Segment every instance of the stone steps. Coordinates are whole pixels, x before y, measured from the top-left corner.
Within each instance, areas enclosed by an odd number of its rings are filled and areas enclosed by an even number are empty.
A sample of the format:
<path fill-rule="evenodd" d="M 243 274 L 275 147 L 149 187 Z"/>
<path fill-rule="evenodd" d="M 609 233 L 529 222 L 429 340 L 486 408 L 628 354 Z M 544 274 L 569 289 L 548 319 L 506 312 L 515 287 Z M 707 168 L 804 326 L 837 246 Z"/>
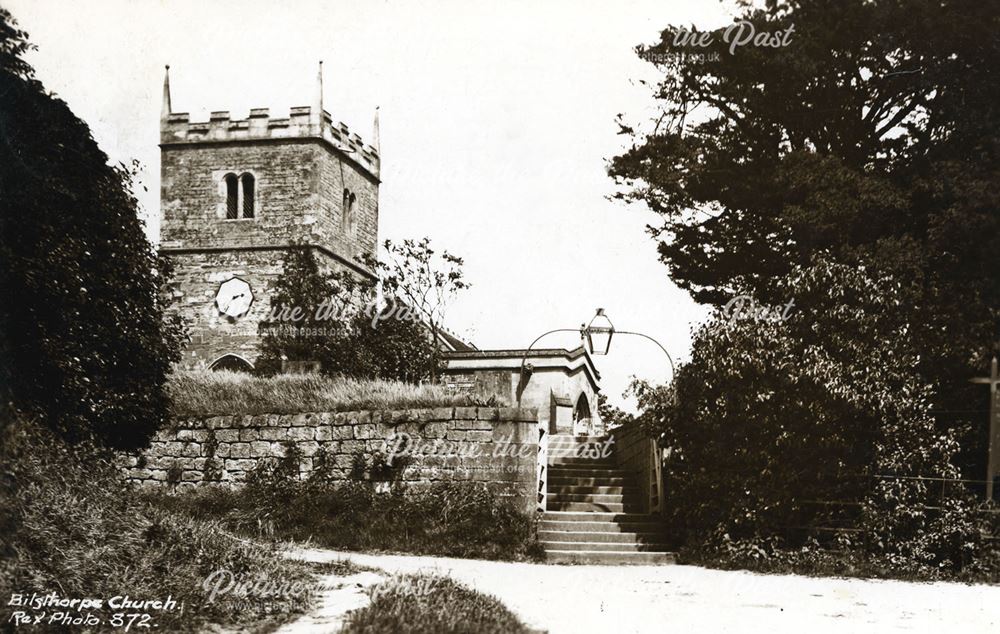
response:
<path fill-rule="evenodd" d="M 549 447 L 558 446 L 574 446 L 584 445 L 603 444 L 607 442 L 609 436 L 576 436 L 564 434 L 553 434 L 549 436 Z"/>
<path fill-rule="evenodd" d="M 620 564 L 638 564 L 653 565 L 675 563 L 675 555 L 668 551 L 667 540 L 658 517 L 642 513 L 639 492 L 628 472 L 619 468 L 613 456 L 593 458 L 580 457 L 575 450 L 585 443 L 603 443 L 605 438 L 554 436 L 550 438 L 549 451 L 546 509 L 539 526 L 538 538 L 546 553 L 547 560 L 556 563 Z"/>
<path fill-rule="evenodd" d="M 615 552 L 620 553 L 653 552 L 662 553 L 667 552 L 666 544 L 629 543 L 625 542 L 578 542 L 556 541 L 542 541 L 541 543 L 546 552 L 576 552 L 580 551 L 595 552 Z"/>
<path fill-rule="evenodd" d="M 546 560 L 552 563 L 583 564 L 619 565 L 660 565 L 676 563 L 676 554 L 671 552 L 614 552 L 578 550 L 576 551 L 546 551 Z"/>
<path fill-rule="evenodd" d="M 558 456 L 549 455 L 547 463 L 551 466 L 560 466 L 571 467 L 616 469 L 617 465 L 612 460 L 590 458 L 571 456 Z"/>
<path fill-rule="evenodd" d="M 627 509 L 625 504 L 618 502 L 572 502 L 554 501 L 550 500 L 547 504 L 547 508 L 557 511 L 596 512 L 611 512 L 615 513 L 634 512 L 638 510 L 638 506 L 629 505 Z"/>
<path fill-rule="evenodd" d="M 659 525 L 646 522 L 627 522 L 619 523 L 612 521 L 576 521 L 542 520 L 539 524 L 539 531 L 579 532 L 584 533 L 638 533 L 642 534 L 654 532 L 660 529 Z M 596 513 L 583 513 L 591 515 Z"/>
<path fill-rule="evenodd" d="M 549 471 L 549 476 L 555 478 L 595 478 L 599 479 L 612 478 L 628 479 L 628 473 L 622 469 L 597 466 L 563 465 L 554 465 L 550 464 L 548 467 Z"/>
<path fill-rule="evenodd" d="M 622 485 L 604 486 L 589 484 L 575 484 L 553 483 L 550 481 L 548 485 L 548 490 L 550 494 L 616 494 L 623 495 L 627 497 L 638 495 L 638 489 Z"/>
<path fill-rule="evenodd" d="M 563 471 L 552 471 L 548 479 L 548 485 L 550 489 L 554 487 L 565 486 L 619 486 L 623 487 L 627 484 L 625 476 L 619 477 L 577 477 L 562 475 Z"/>
<path fill-rule="evenodd" d="M 608 543 L 631 544 L 658 544 L 663 542 L 665 536 L 659 531 L 643 532 L 577 531 L 555 530 L 543 530 L 538 531 L 538 539 L 544 543 Z"/>
<path fill-rule="evenodd" d="M 549 500 L 561 503 L 570 502 L 613 503 L 639 505 L 638 495 L 633 494 L 627 495 L 620 493 L 562 492 L 554 492 L 549 489 Z"/>
<path fill-rule="evenodd" d="M 658 519 L 651 515 L 642 513 L 588 512 L 566 512 L 546 511 L 543 516 L 543 521 L 547 520 L 567 522 L 602 522 L 625 523 L 638 523 L 659 525 Z"/>

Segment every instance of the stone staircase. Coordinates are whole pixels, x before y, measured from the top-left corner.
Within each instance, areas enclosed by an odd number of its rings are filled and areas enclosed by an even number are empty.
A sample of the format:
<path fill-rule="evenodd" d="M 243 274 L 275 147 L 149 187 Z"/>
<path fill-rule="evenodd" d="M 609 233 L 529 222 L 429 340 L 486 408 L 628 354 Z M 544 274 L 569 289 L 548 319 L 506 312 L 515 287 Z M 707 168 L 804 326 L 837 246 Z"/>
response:
<path fill-rule="evenodd" d="M 629 473 L 618 468 L 614 457 L 576 457 L 581 444 L 603 448 L 606 437 L 553 435 L 549 437 L 546 511 L 540 524 L 538 537 L 550 562 L 602 564 L 666 564 L 675 562 L 675 554 L 667 551 L 661 525 L 657 517 L 641 512 L 642 506 L 638 489 Z"/>

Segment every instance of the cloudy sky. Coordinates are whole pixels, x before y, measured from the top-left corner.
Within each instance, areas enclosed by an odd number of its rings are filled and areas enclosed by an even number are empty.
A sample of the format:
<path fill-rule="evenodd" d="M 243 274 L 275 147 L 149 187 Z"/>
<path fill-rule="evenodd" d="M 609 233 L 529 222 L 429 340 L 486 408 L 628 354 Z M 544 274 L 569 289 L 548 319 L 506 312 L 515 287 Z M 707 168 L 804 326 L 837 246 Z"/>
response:
<path fill-rule="evenodd" d="M 657 219 L 645 209 L 607 200 L 614 184 L 606 175 L 606 161 L 628 141 L 616 134 L 615 115 L 639 125 L 656 115 L 649 89 L 639 81 L 655 79 L 654 69 L 634 56 L 634 45 L 653 42 L 669 23 L 710 28 L 731 20 L 732 2 L 658 0 L 605 3 L 573 1 L 285 2 L 7 0 L 5 4 L 39 49 L 28 57 L 41 81 L 92 127 L 96 139 L 113 160 L 143 163 L 143 213 L 151 240 L 158 239 L 159 199 L 158 117 L 164 64 L 171 64 L 173 110 L 190 112 L 193 120 L 207 120 L 210 110 L 229 110 L 234 118 L 245 117 L 251 107 L 269 107 L 279 116 L 293 106 L 311 103 L 318 59 L 325 62 L 325 108 L 369 142 L 376 104 L 381 112 L 382 183 L 380 197 L 380 238 L 429 237 L 438 245 L 466 258 L 466 276 L 474 286 L 457 300 L 448 316 L 449 327 L 481 347 L 524 347 L 545 330 L 577 326 L 601 306 L 619 329 L 642 331 L 660 340 L 677 360 L 688 356 L 691 330 L 706 314 L 672 283 L 643 228 Z M 597 359 L 606 393 L 616 401 L 632 375 L 660 382 L 670 377 L 660 349 L 638 338 L 621 337 L 613 344 L 611 356 Z M 539 344 L 576 346 L 578 337 L 553 335 Z"/>

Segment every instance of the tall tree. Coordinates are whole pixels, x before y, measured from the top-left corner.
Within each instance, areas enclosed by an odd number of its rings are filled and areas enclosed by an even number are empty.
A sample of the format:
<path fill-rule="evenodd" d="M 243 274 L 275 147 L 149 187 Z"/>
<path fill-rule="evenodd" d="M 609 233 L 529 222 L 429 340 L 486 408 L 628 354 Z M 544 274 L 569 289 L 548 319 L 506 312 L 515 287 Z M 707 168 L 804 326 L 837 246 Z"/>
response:
<path fill-rule="evenodd" d="M 281 274 L 278 278 L 271 298 L 269 315 L 259 325 L 262 338 L 261 353 L 254 367 L 261 373 L 272 374 L 282 370 L 282 360 L 301 361 L 319 361 L 327 372 L 335 366 L 332 355 L 342 346 L 347 334 L 343 313 L 349 301 L 349 290 L 342 287 L 333 272 L 322 272 L 311 248 L 303 245 L 298 245 L 287 253 Z"/>
<path fill-rule="evenodd" d="M 778 48 L 743 46 L 730 53 L 725 27 L 711 32 L 712 44 L 694 49 L 669 27 L 658 44 L 638 51 L 660 61 L 664 76 L 655 93 L 664 110 L 653 130 L 622 126 L 636 140 L 633 148 L 613 160 L 609 172 L 624 186 L 618 196 L 643 202 L 665 219 L 656 231 L 662 260 L 670 267 L 672 278 L 701 301 L 718 304 L 727 300 L 737 280 L 765 290 L 775 275 L 807 262 L 818 249 L 828 248 L 847 257 L 856 248 L 913 251 L 899 244 L 910 238 L 913 247 L 940 246 L 941 232 L 952 223 L 996 232 L 994 195 L 973 189 L 996 178 L 1000 84 L 991 76 L 1000 60 L 1000 44 L 993 34 L 1000 18 L 998 5 L 970 0 L 860 1 L 796 0 L 769 3 L 762 9 L 747 7 L 739 19 L 751 23 L 757 32 L 793 31 L 787 46 Z M 968 252 L 939 252 L 926 267 L 948 265 L 947 273 L 979 271 L 988 250 L 979 238 Z M 947 238 L 969 240 L 964 231 L 950 229 Z"/>
<path fill-rule="evenodd" d="M 395 309 L 382 311 L 377 302 L 377 287 L 374 280 L 362 279 L 347 271 L 325 271 L 321 269 L 312 250 L 303 247 L 291 250 L 276 284 L 269 316 L 259 326 L 263 335 L 261 354 L 255 366 L 259 372 L 270 374 L 280 371 L 282 359 L 297 361 L 320 361 L 323 373 L 360 378 L 418 382 L 429 376 L 433 349 L 424 326 Z"/>
<path fill-rule="evenodd" d="M 638 52 L 658 63 L 664 75 L 655 92 L 663 113 L 654 125 L 621 126 L 635 140 L 632 148 L 612 160 L 609 172 L 621 186 L 618 197 L 645 204 L 664 219 L 652 232 L 672 279 L 701 302 L 720 306 L 742 288 L 769 304 L 783 304 L 781 278 L 823 250 L 832 260 L 857 265 L 863 262 L 915 289 L 906 310 L 923 351 L 913 370 L 939 386 L 939 420 L 947 427 L 969 421 L 983 428 L 986 414 L 954 414 L 972 403 L 985 407 L 985 396 L 970 391 L 966 378 L 983 370 L 1000 334 L 1000 280 L 995 263 L 1000 231 L 1000 84 L 994 75 L 1000 62 L 1000 5 L 972 0 L 789 0 L 756 7 L 745 1 L 737 19 L 753 25 L 755 32 L 790 33 L 787 46 L 774 48 L 746 45 L 730 50 L 725 27 L 710 32 L 711 45 L 693 48 L 675 26 L 664 31 L 659 42 Z M 979 429 L 964 460 L 970 477 L 980 473 L 985 432 Z"/>
<path fill-rule="evenodd" d="M 431 379 L 436 379 L 440 353 L 439 339 L 447 311 L 457 294 L 470 286 L 465 280 L 462 268 L 464 260 L 445 250 L 439 253 L 431 246 L 430 239 L 426 237 L 418 241 L 407 239 L 397 244 L 387 239 L 383 244 L 386 259 L 368 262 L 379 271 L 383 295 L 394 299 L 400 305 L 405 305 L 416 312 L 428 328 L 433 346 L 432 350 Z"/>
<path fill-rule="evenodd" d="M 123 166 L 111 167 L 84 122 L 77 118 L 65 103 L 46 92 L 23 57 L 32 47 L 7 10 L 0 11 L 0 286 L 0 399 L 22 412 L 38 415 L 43 422 L 70 440 L 93 439 L 115 448 L 142 447 L 166 418 L 168 402 L 163 387 L 171 363 L 179 358 L 180 324 L 164 321 L 161 288 L 167 269 L 145 237 L 132 190 L 133 174 Z"/>

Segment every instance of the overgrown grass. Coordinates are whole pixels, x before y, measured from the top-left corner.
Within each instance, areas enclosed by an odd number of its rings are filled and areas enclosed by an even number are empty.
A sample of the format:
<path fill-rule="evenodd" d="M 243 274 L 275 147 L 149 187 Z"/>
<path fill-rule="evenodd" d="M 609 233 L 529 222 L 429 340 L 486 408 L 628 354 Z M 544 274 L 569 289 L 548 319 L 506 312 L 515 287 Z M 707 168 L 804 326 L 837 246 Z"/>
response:
<path fill-rule="evenodd" d="M 725 570 L 747 570 L 764 574 L 795 574 L 818 577 L 845 577 L 869 579 L 889 579 L 907 581 L 947 581 L 967 583 L 1000 583 L 1000 544 L 994 541 L 994 546 L 987 545 L 983 552 L 972 562 L 958 571 L 924 566 L 915 566 L 910 562 L 889 556 L 874 554 L 855 544 L 834 542 L 822 545 L 813 540 L 797 548 L 782 546 L 778 540 L 748 539 L 729 542 L 721 546 L 687 545 L 679 547 L 679 563 Z"/>
<path fill-rule="evenodd" d="M 369 605 L 348 614 L 342 634 L 454 634 L 474 632 L 481 634 L 510 634 L 529 633 L 534 631 L 524 625 L 510 610 L 494 597 L 480 593 L 445 577 L 417 574 L 397 576 L 370 589 L 372 600 Z"/>
<path fill-rule="evenodd" d="M 378 493 L 375 482 L 366 481 L 332 482 L 325 478 L 321 469 L 315 469 L 308 480 L 298 480 L 297 458 L 292 452 L 280 461 L 265 463 L 254 472 L 243 489 L 200 489 L 173 495 L 162 494 L 155 499 L 162 507 L 200 517 L 220 518 L 231 529 L 251 537 L 311 542 L 324 547 L 355 550 L 384 551 L 502 560 L 536 560 L 542 555 L 535 537 L 534 518 L 514 508 L 513 504 L 479 483 L 443 483 L 418 491 L 407 491 L 398 483 L 392 484 L 390 490 Z"/>
<path fill-rule="evenodd" d="M 285 413 L 316 411 L 338 411 L 421 408 L 485 404 L 465 395 L 455 395 L 442 385 L 416 385 L 399 382 L 378 380 L 360 380 L 314 374 L 262 377 L 236 372 L 202 370 L 198 371 L 176 371 L 170 378 L 167 388 L 172 404 L 171 413 L 176 416 Z M 506 402 L 496 402 L 496 406 L 507 406 Z"/>
<path fill-rule="evenodd" d="M 312 590 L 282 599 L 279 609 L 259 602 L 239 602 L 230 596 L 210 602 L 202 584 L 215 571 L 225 569 L 240 578 L 253 579 L 263 576 L 272 580 L 308 583 L 313 576 L 308 565 L 284 559 L 271 546 L 255 544 L 230 533 L 221 522 L 172 513 L 139 500 L 107 455 L 92 449 L 70 448 L 33 424 L 17 423 L 0 430 L 0 469 L 3 479 L 0 489 L 0 596 L 58 593 L 59 597 L 104 599 L 104 609 L 93 612 L 107 620 L 114 611 L 105 602 L 120 594 L 139 600 L 166 599 L 169 594 L 183 609 L 150 613 L 159 631 L 198 631 L 206 623 L 258 625 L 279 621 L 306 609 L 312 600 Z M 6 606 L 4 620 L 17 608 Z M 66 629 L 55 625 L 41 629 Z"/>

